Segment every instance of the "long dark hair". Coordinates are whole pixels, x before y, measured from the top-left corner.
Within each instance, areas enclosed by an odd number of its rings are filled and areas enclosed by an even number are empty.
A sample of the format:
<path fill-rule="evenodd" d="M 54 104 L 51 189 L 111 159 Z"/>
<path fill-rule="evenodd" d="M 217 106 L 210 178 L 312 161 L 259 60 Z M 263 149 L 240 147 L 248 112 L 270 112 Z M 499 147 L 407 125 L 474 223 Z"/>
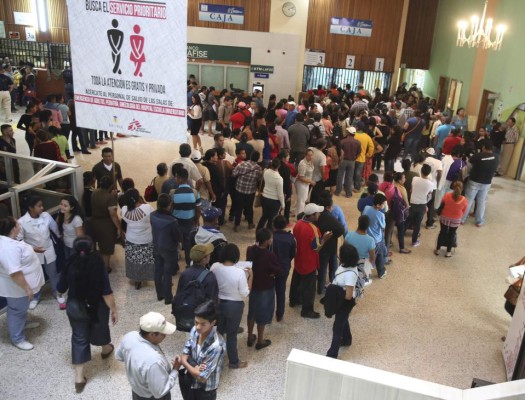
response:
<path fill-rule="evenodd" d="M 133 188 L 131 188 L 126 191 L 125 196 L 125 204 L 128 208 L 129 211 L 133 210 L 136 208 L 136 204 L 140 199 L 140 194 L 137 189 Z"/>
<path fill-rule="evenodd" d="M 63 223 L 71 223 L 75 216 L 79 216 L 80 218 L 84 219 L 82 211 L 80 205 L 75 197 L 70 195 L 68 195 L 61 198 L 61 202 L 64 200 L 68 202 L 71 208 L 71 215 L 69 220 L 65 221 L 65 214 L 59 212 L 57 219 L 57 223 L 59 230 L 60 234 L 63 235 Z"/>

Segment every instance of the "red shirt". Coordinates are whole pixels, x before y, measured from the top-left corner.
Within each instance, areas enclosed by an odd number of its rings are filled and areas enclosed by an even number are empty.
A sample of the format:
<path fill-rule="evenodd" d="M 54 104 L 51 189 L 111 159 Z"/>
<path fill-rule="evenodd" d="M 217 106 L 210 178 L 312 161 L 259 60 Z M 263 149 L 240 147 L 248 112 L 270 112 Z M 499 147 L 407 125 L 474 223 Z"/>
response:
<path fill-rule="evenodd" d="M 230 117 L 230 122 L 232 122 L 232 130 L 236 129 L 240 129 L 243 127 L 245 119 L 245 115 L 241 112 L 240 111 L 235 113 Z"/>
<path fill-rule="evenodd" d="M 461 144 L 461 139 L 462 138 L 458 137 L 449 136 L 444 140 L 442 148 L 442 153 L 445 155 L 450 155 L 454 147 Z"/>
<path fill-rule="evenodd" d="M 320 230 L 313 224 L 306 221 L 300 220 L 295 225 L 293 229 L 293 233 L 297 243 L 297 251 L 295 259 L 295 270 L 301 275 L 306 275 L 316 271 L 319 267 L 319 254 L 313 249 L 319 246 L 321 235 Z"/>
<path fill-rule="evenodd" d="M 463 196 L 459 196 L 458 201 L 454 200 L 453 193 L 449 192 L 443 196 L 442 202 L 444 205 L 441 216 L 446 218 L 460 220 L 467 209 L 468 203 L 467 199 Z"/>

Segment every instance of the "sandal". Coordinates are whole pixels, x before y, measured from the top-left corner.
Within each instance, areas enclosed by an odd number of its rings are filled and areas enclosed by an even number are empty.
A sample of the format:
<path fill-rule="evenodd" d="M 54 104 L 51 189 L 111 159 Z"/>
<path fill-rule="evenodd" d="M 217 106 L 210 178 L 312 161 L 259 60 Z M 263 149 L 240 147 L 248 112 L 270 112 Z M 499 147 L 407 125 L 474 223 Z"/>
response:
<path fill-rule="evenodd" d="M 247 341 L 247 345 L 248 347 L 252 347 L 255 342 L 257 338 L 258 337 L 254 334 L 250 335 L 249 334 Z"/>
<path fill-rule="evenodd" d="M 261 343 L 257 343 L 255 347 L 257 351 L 258 350 L 259 350 L 269 346 L 270 344 L 271 346 L 271 340 L 267 339 Z"/>
<path fill-rule="evenodd" d="M 405 249 L 400 249 L 399 253 L 400 252 L 402 254 L 410 254 L 411 252 L 411 250 Z"/>
<path fill-rule="evenodd" d="M 436 256 L 439 256 L 439 250 L 435 250 L 433 251 Z"/>
<path fill-rule="evenodd" d="M 114 349 L 114 345 L 110 343 L 109 345 L 111 348 L 111 350 L 109 352 L 105 353 L 101 353 L 101 355 L 102 359 L 106 359 L 113 353 Z"/>

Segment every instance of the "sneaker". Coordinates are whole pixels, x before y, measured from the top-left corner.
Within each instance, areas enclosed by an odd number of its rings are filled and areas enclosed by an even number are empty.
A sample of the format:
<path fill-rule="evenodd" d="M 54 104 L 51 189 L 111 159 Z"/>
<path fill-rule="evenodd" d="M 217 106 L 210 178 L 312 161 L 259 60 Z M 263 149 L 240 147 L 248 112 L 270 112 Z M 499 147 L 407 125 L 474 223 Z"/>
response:
<path fill-rule="evenodd" d="M 437 225 L 435 224 L 429 226 L 425 226 L 425 228 L 430 230 L 438 228 L 437 227 Z"/>
<path fill-rule="evenodd" d="M 56 298 L 59 305 L 59 307 L 61 310 L 65 310 L 66 308 L 66 301 L 64 297 L 63 296 L 59 296 Z"/>
<path fill-rule="evenodd" d="M 37 299 L 33 299 L 29 304 L 29 310 L 34 310 L 37 306 L 39 304 L 39 300 Z"/>
<path fill-rule="evenodd" d="M 40 326 L 40 323 L 36 321 L 29 321 L 27 322 L 26 323 L 24 329 L 34 329 Z"/>
<path fill-rule="evenodd" d="M 21 350 L 25 350 L 26 351 L 31 350 L 35 347 L 32 344 L 27 341 L 23 341 L 15 344 L 14 345 Z"/>
<path fill-rule="evenodd" d="M 306 318 L 312 319 L 316 319 L 320 318 L 320 313 L 312 311 L 308 312 L 301 312 L 301 317 Z"/>
<path fill-rule="evenodd" d="M 387 278 L 386 277 L 388 273 L 386 269 L 385 272 L 378 278 L 381 279 Z"/>
<path fill-rule="evenodd" d="M 412 247 L 416 247 L 420 246 L 421 242 L 419 240 L 417 241 L 412 243 Z"/>

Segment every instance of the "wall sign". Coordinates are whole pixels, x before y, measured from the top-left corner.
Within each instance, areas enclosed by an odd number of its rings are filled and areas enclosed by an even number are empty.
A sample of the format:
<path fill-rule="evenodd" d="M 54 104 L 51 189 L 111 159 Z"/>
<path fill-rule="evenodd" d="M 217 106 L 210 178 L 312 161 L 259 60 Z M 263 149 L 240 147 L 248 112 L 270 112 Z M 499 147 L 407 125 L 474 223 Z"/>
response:
<path fill-rule="evenodd" d="M 14 12 L 14 22 L 16 25 L 37 26 L 36 15 L 32 13 L 20 12 Z"/>
<path fill-rule="evenodd" d="M 25 27 L 26 39 L 26 41 L 31 41 L 35 42 L 36 40 L 36 31 L 34 27 Z"/>
<path fill-rule="evenodd" d="M 325 53 L 323 52 L 318 52 L 310 51 L 306 50 L 305 55 L 304 65 L 319 66 L 324 66 L 325 62 Z"/>
<path fill-rule="evenodd" d="M 269 73 L 255 73 L 254 76 L 255 78 L 268 79 L 269 77 Z"/>
<path fill-rule="evenodd" d="M 273 66 L 255 65 L 251 65 L 250 68 L 250 72 L 257 72 L 262 73 L 271 74 L 274 72 L 274 68 Z"/>
<path fill-rule="evenodd" d="M 186 33 L 187 0 L 167 0 L 101 3 L 110 5 L 109 10 L 103 7 L 86 7 L 86 2 L 69 0 L 67 4 L 70 30 L 72 63 L 75 69 L 74 90 L 77 125 L 81 127 L 162 139 L 186 143 L 186 94 L 187 64 L 185 56 L 187 39 Z M 170 77 L 166 80 L 166 75 L 159 72 L 164 70 L 170 65 Z M 92 6 L 100 2 L 87 2 Z"/>
<path fill-rule="evenodd" d="M 372 31 L 372 20 L 363 20 L 343 18 L 336 17 L 332 17 L 330 23 L 330 33 L 335 34 L 349 35 L 356 36 L 367 37 L 371 37 Z"/>
<path fill-rule="evenodd" d="M 354 69 L 355 67 L 355 55 L 347 55 L 346 60 L 345 68 L 350 69 Z"/>
<path fill-rule="evenodd" d="M 199 3 L 199 20 L 202 21 L 223 23 L 240 24 L 244 24 L 244 7 L 237 7 L 226 5 L 220 5 L 204 3 Z"/>
<path fill-rule="evenodd" d="M 205 60 L 224 61 L 250 63 L 251 61 L 251 48 L 228 46 L 223 46 L 191 43 L 187 43 L 187 58 L 189 61 L 196 60 Z"/>
<path fill-rule="evenodd" d="M 20 39 L 20 33 L 16 31 L 9 31 L 9 39 L 11 39 L 15 40 Z"/>
<path fill-rule="evenodd" d="M 384 58 L 376 58 L 375 65 L 375 71 L 383 71 L 384 69 Z"/>

